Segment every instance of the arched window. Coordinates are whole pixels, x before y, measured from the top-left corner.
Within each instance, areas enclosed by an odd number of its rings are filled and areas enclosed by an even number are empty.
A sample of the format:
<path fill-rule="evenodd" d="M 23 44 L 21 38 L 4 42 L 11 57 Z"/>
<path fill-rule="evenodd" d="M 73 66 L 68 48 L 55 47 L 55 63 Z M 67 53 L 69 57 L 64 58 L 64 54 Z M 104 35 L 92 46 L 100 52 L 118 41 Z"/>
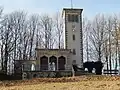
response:
<path fill-rule="evenodd" d="M 63 56 L 62 56 L 58 58 L 58 70 L 65 70 L 66 58 Z"/>
<path fill-rule="evenodd" d="M 49 62 L 50 64 L 53 64 L 54 62 L 53 68 L 55 72 L 55 70 L 57 70 L 57 57 L 54 56 L 52 56 L 49 58 Z M 54 66 L 54 65 L 56 65 Z M 55 67 L 55 68 L 54 67 Z"/>
<path fill-rule="evenodd" d="M 40 58 L 40 70 L 48 70 L 48 57 L 44 56 Z"/>
<path fill-rule="evenodd" d="M 75 35 L 73 33 L 73 39 L 75 42 Z"/>
<path fill-rule="evenodd" d="M 73 49 L 73 55 L 76 55 L 76 51 L 77 50 Z"/>

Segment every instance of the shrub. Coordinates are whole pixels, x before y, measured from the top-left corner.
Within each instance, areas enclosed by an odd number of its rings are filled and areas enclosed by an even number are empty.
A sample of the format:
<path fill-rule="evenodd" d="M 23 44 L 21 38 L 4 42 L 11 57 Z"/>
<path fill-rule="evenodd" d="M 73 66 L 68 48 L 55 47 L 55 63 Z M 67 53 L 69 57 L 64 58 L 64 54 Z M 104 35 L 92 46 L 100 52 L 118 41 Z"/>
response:
<path fill-rule="evenodd" d="M 92 73 L 93 68 L 95 68 L 95 72 L 97 75 L 101 75 L 102 73 L 103 63 L 100 61 L 93 62 L 92 60 L 92 62 L 88 61 L 90 62 L 85 62 L 83 65 L 84 69 L 87 68 L 89 73 Z"/>
<path fill-rule="evenodd" d="M 92 61 L 93 62 L 88 61 L 90 62 L 85 62 L 83 65 L 84 69 L 87 68 L 89 73 L 92 73 L 92 71 L 94 67 L 94 62 Z"/>
<path fill-rule="evenodd" d="M 96 74 L 99 75 L 103 74 L 102 73 L 103 63 L 100 61 L 96 61 L 94 64 Z"/>

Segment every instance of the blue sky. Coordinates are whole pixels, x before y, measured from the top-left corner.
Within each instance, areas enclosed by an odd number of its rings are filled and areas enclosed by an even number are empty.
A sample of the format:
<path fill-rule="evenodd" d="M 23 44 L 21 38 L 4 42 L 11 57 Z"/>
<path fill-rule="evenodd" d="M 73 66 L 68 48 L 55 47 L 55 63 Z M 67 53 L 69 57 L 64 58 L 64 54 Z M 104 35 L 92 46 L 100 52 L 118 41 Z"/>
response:
<path fill-rule="evenodd" d="M 4 13 L 6 13 L 17 10 L 24 10 L 30 13 L 45 13 L 52 14 L 58 11 L 59 11 L 63 10 L 61 9 L 65 7 L 70 7 L 71 5 L 71 0 L 0 0 L 0 6 L 3 6 L 4 8 Z M 73 4 L 74 8 L 83 8 L 84 10 L 83 14 L 88 17 L 90 18 L 94 16 L 98 13 L 116 13 L 120 12 L 120 0 L 73 0 Z"/>

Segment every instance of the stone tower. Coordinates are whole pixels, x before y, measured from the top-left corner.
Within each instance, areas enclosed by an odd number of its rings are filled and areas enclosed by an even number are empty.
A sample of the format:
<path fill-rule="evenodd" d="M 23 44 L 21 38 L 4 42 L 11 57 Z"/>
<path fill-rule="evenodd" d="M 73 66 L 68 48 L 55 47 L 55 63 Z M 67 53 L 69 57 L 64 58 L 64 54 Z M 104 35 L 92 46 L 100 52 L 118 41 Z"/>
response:
<path fill-rule="evenodd" d="M 62 15 L 63 13 L 64 25 L 64 48 L 67 49 L 71 49 L 72 54 L 73 53 L 71 57 L 71 63 L 75 63 L 79 65 L 79 67 L 81 67 L 82 69 L 83 65 L 83 47 L 82 32 L 82 13 L 83 9 L 78 9 L 68 8 L 64 8 L 63 11 Z"/>

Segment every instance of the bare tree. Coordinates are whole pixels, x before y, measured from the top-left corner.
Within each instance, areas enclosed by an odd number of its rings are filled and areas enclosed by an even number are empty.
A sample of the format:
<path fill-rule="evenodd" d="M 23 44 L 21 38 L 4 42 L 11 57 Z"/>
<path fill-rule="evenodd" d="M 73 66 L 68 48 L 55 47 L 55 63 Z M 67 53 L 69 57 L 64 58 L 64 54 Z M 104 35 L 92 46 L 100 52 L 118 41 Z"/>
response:
<path fill-rule="evenodd" d="M 35 48 L 35 42 L 36 44 L 35 38 L 35 34 L 38 29 L 39 19 L 38 15 L 32 15 L 29 20 L 29 28 L 28 29 L 30 34 L 29 41 L 29 60 L 32 56 L 33 58 L 34 53 L 33 52 Z"/>
<path fill-rule="evenodd" d="M 117 17 L 118 16 L 114 15 L 113 20 L 113 31 L 114 29 L 113 33 L 114 31 L 113 35 L 115 43 L 115 57 L 116 55 L 115 60 L 115 70 L 117 70 L 118 62 L 117 64 L 118 60 L 118 24 L 117 20 L 118 22 Z"/>
<path fill-rule="evenodd" d="M 118 23 L 118 35 L 117 33 L 118 37 L 118 57 L 119 67 L 120 69 L 120 20 L 118 19 L 119 20 Z"/>
<path fill-rule="evenodd" d="M 90 20 L 85 19 L 87 20 L 85 20 L 84 18 L 83 23 L 83 39 L 84 43 L 83 41 L 84 47 L 83 45 L 84 51 L 84 57 L 88 62 L 90 60 L 90 56 L 89 45 L 90 41 L 89 43 L 89 38 L 90 34 L 89 36 L 91 28 L 91 24 Z"/>
<path fill-rule="evenodd" d="M 101 61 L 102 57 L 103 53 L 102 55 L 103 49 L 103 45 L 105 41 L 104 42 L 104 37 L 106 33 L 105 32 L 105 27 L 106 23 L 104 15 L 100 16 L 102 15 L 97 15 L 94 21 L 93 20 L 92 29 L 90 33 L 90 40 L 93 46 L 92 46 L 94 53 L 95 56 L 98 56 L 95 58 L 99 60 L 97 61 Z"/>
<path fill-rule="evenodd" d="M 112 52 L 111 47 L 111 37 L 112 33 L 111 35 L 112 29 L 112 21 L 110 16 L 108 19 L 107 29 L 108 31 L 108 45 L 109 57 L 109 64 L 110 74 L 112 69 L 111 60 L 111 56 L 112 58 L 111 53 L 112 53 L 111 50 Z"/>
<path fill-rule="evenodd" d="M 48 49 L 52 49 L 54 44 L 55 40 L 52 34 L 53 34 L 54 30 L 53 29 L 54 24 L 53 26 L 53 22 L 52 18 L 47 15 L 43 15 L 45 16 L 42 16 L 40 21 L 41 27 L 44 33 L 45 39 L 44 37 L 45 41 L 44 39 L 45 48 Z"/>
<path fill-rule="evenodd" d="M 56 14 L 55 18 L 54 22 L 55 20 L 55 25 L 56 35 L 55 35 L 57 39 L 58 45 L 59 50 L 60 48 L 64 48 L 62 47 L 63 45 L 62 41 L 63 42 L 64 42 L 63 39 L 63 21 L 62 17 L 59 12 L 57 13 Z"/>
<path fill-rule="evenodd" d="M 0 24 L 2 25 L 2 30 L 1 28 L 2 32 L 2 42 L 4 51 L 2 52 L 4 60 L 3 59 L 4 63 L 4 69 L 2 69 L 6 72 L 4 73 L 7 73 L 7 67 L 8 63 L 7 65 L 9 58 L 10 54 L 13 50 L 14 49 L 13 44 L 14 46 L 13 37 L 13 28 L 12 21 L 9 15 L 7 15 L 4 17 L 4 21 Z"/>
<path fill-rule="evenodd" d="M 28 30 L 28 26 L 27 21 L 24 25 L 24 27 L 22 35 L 23 37 L 22 38 L 23 42 L 22 40 L 23 50 L 23 60 L 27 60 L 28 58 L 28 52 L 27 54 L 29 41 L 29 35 L 30 37 Z"/>
<path fill-rule="evenodd" d="M 0 54 L 1 62 L 1 69 L 3 69 L 3 64 L 4 66 L 3 61 L 4 63 L 3 58 L 4 60 L 3 55 L 3 49 L 4 51 L 3 46 L 3 34 L 2 36 L 3 32 L 2 25 L 1 24 L 3 20 L 2 17 L 3 8 L 1 6 L 0 8 L 0 41 L 1 41 L 0 45 L 1 55 Z"/>

